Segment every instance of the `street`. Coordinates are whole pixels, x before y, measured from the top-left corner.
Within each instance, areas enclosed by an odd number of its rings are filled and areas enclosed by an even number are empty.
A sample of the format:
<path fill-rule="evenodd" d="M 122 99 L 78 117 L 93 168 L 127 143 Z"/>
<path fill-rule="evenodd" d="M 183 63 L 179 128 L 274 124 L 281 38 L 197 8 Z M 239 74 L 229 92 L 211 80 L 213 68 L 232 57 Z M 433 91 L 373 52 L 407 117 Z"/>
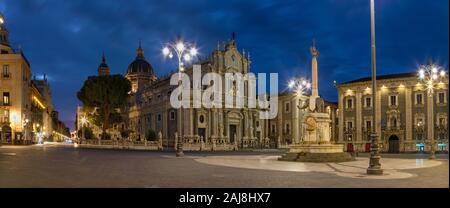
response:
<path fill-rule="evenodd" d="M 328 188 L 337 187 L 341 188 L 354 187 L 394 187 L 399 188 L 420 187 L 449 187 L 448 155 L 438 155 L 438 161 L 427 162 L 427 155 L 412 154 L 390 155 L 383 155 L 388 170 L 397 164 L 403 165 L 401 170 L 391 170 L 393 178 L 386 177 L 379 179 L 354 177 L 337 171 L 340 167 L 355 165 L 353 169 L 359 165 L 365 166 L 366 154 L 360 154 L 358 160 L 350 164 L 306 164 L 276 161 L 276 157 L 280 156 L 281 152 L 235 152 L 195 153 L 185 152 L 185 158 L 176 158 L 174 152 L 154 152 L 78 149 L 71 147 L 63 147 L 52 145 L 43 146 L 6 146 L 0 147 L 0 187 L 18 187 L 22 188 L 31 187 L 138 187 L 149 188 L 172 187 L 228 187 L 259 188 L 270 187 L 277 188 L 292 187 L 305 188 L 309 187 Z M 408 163 L 413 164 L 417 168 L 409 169 Z"/>

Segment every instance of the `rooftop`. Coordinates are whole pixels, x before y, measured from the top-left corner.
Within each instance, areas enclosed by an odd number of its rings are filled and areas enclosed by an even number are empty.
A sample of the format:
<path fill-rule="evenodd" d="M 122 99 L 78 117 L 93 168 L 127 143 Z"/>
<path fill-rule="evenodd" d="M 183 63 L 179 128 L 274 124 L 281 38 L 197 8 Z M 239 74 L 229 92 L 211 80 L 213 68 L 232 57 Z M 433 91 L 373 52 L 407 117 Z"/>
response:
<path fill-rule="evenodd" d="M 415 73 L 401 73 L 395 74 L 381 75 L 377 76 L 377 80 L 395 79 L 399 78 L 403 78 L 416 77 L 417 75 L 417 73 L 413 72 Z M 372 80 L 372 77 L 366 77 L 362 78 L 346 82 L 338 84 L 341 85 L 354 83 L 361 82 L 367 82 Z"/>

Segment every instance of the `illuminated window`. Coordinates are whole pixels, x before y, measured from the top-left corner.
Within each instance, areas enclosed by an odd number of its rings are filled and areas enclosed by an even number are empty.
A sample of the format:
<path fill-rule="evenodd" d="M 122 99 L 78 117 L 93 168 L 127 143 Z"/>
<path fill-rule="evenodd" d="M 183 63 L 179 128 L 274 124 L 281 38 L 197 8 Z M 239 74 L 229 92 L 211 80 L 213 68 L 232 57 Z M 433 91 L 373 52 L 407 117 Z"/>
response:
<path fill-rule="evenodd" d="M 8 92 L 3 92 L 3 105 L 8 106 L 10 105 L 10 93 Z"/>
<path fill-rule="evenodd" d="M 10 65 L 3 65 L 3 71 L 2 76 L 5 78 L 9 78 L 10 77 L 9 66 Z"/>

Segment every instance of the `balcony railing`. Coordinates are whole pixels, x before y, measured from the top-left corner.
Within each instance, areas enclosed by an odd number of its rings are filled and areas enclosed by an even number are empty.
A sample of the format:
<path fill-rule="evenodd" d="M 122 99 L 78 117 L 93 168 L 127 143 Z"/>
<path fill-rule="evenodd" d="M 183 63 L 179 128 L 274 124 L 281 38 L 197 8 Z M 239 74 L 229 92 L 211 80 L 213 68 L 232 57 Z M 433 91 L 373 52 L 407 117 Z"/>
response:
<path fill-rule="evenodd" d="M 11 78 L 11 73 L 2 73 L 1 77 L 2 75 L 2 78 L 7 79 Z"/>
<path fill-rule="evenodd" d="M 7 117 L 0 117 L 0 123 L 9 123 L 10 122 L 9 117 L 5 116 Z"/>

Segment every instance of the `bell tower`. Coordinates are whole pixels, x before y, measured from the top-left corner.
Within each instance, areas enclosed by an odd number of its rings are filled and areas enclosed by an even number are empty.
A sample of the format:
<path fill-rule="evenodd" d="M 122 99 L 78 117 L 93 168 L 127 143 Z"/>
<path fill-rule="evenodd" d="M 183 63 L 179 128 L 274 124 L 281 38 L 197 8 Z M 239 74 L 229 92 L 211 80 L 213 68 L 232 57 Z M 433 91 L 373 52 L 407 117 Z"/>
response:
<path fill-rule="evenodd" d="M 106 58 L 104 53 L 103 52 L 102 58 L 102 62 L 99 67 L 98 70 L 98 75 L 101 76 L 105 76 L 110 75 L 110 71 L 109 67 L 106 62 Z"/>
<path fill-rule="evenodd" d="M 3 15 L 0 12 L 0 45 L 7 46 L 9 47 L 9 43 L 8 38 L 9 34 L 7 29 L 6 26 L 6 21 Z"/>

